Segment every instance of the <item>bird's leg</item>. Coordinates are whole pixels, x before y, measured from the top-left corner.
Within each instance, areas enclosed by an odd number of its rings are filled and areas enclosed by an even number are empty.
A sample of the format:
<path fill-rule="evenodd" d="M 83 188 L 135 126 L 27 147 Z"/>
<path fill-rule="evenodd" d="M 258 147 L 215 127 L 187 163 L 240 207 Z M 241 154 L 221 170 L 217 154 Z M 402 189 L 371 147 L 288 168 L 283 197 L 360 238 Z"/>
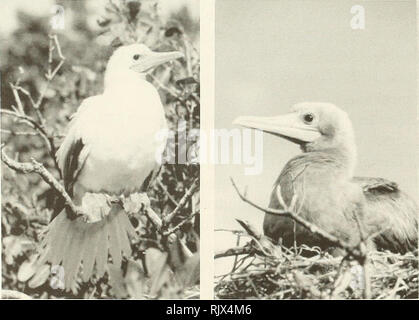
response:
<path fill-rule="evenodd" d="M 109 206 L 112 207 L 113 204 L 122 203 L 123 203 L 124 196 L 118 196 L 120 197 L 113 195 L 106 195 L 106 201 Z"/>

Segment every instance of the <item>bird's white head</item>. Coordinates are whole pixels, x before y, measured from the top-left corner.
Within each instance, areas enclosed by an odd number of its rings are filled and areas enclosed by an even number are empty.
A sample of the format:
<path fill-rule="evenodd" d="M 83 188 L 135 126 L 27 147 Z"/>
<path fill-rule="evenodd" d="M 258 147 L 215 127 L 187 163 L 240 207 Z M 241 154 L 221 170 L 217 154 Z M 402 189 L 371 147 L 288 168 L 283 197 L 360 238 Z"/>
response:
<path fill-rule="evenodd" d="M 105 87 L 112 81 L 123 81 L 130 78 L 140 78 L 145 79 L 147 72 L 156 67 L 164 63 L 183 57 L 182 53 L 177 51 L 167 52 L 157 52 L 150 50 L 146 45 L 137 43 L 120 47 L 114 52 L 108 62 L 105 75 Z"/>
<path fill-rule="evenodd" d="M 306 102 L 293 105 L 291 113 L 273 117 L 240 117 L 235 120 L 234 123 L 245 127 L 257 129 L 279 136 L 300 145 L 303 151 L 307 152 L 314 151 L 319 151 L 327 149 L 339 149 L 350 153 L 355 156 L 356 151 L 354 135 L 352 125 L 347 113 L 330 103 L 312 102 Z"/>

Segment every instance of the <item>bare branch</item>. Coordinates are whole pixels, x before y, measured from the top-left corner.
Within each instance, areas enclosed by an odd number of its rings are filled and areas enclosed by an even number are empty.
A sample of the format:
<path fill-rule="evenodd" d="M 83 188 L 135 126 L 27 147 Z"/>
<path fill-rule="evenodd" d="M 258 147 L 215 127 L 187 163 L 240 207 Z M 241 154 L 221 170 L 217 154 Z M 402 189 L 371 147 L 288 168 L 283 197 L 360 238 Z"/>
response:
<path fill-rule="evenodd" d="M 46 77 L 47 81 L 43 90 L 38 98 L 37 102 L 36 103 L 35 109 L 39 109 L 42 103 L 46 93 L 52 81 L 64 63 L 65 62 L 65 58 L 62 54 L 60 45 L 58 39 L 57 35 L 49 35 L 50 40 L 49 44 L 49 48 L 48 71 L 46 75 Z M 57 49 L 57 52 L 60 59 L 60 61 L 53 71 L 52 70 L 52 53 L 54 49 Z"/>
<path fill-rule="evenodd" d="M 148 74 L 155 84 L 161 89 L 168 93 L 177 100 L 179 100 L 180 102 L 184 102 L 183 101 L 180 97 L 180 93 L 176 92 L 175 90 L 170 88 L 166 86 L 158 79 L 150 73 Z"/>
<path fill-rule="evenodd" d="M 158 184 L 163 191 L 171 202 L 176 206 L 180 205 L 178 203 L 169 192 L 166 187 L 167 186 L 164 186 L 160 179 L 156 179 Z"/>
<path fill-rule="evenodd" d="M 167 236 L 177 231 L 178 230 L 185 224 L 189 221 L 193 219 L 200 211 L 198 210 L 196 211 L 190 215 L 186 217 L 174 227 L 168 230 L 163 233 L 164 236 Z"/>
<path fill-rule="evenodd" d="M 5 109 L 0 109 L 0 113 L 16 118 L 20 122 L 25 124 L 38 132 L 39 136 L 43 139 L 54 162 L 54 165 L 61 177 L 61 170 L 60 170 L 56 159 L 55 154 L 57 150 L 54 143 L 54 135 L 49 134 L 43 125 L 38 123 L 35 119 L 25 114 L 18 113 L 18 112 Z"/>
<path fill-rule="evenodd" d="M 9 110 L 1 109 L 1 113 L 11 116 L 15 118 L 36 130 L 46 143 L 50 154 L 54 162 L 55 167 L 61 176 L 61 170 L 60 170 L 55 156 L 57 149 L 54 142 L 54 135 L 49 132 L 46 128 L 46 120 L 40 110 L 40 107 L 51 82 L 64 63 L 65 57 L 63 56 L 57 35 L 49 35 L 49 49 L 48 68 L 48 72 L 46 75 L 47 81 L 36 102 L 35 101 L 29 91 L 19 85 L 20 79 L 17 80 L 15 84 L 10 84 L 12 90 L 14 95 L 17 106 L 16 108 L 12 106 L 13 111 Z M 35 113 L 37 120 L 27 115 L 24 108 L 19 92 L 23 93 L 28 98 Z M 60 61 L 53 71 L 51 71 L 52 65 L 52 53 L 56 48 Z"/>
<path fill-rule="evenodd" d="M 263 207 L 254 203 L 244 196 L 240 192 L 233 179 L 230 179 L 233 185 L 240 198 L 245 202 L 258 209 L 263 212 L 271 214 L 278 215 L 286 216 L 292 219 L 304 227 L 311 232 L 318 235 L 327 241 L 350 252 L 352 255 L 357 256 L 359 255 L 359 250 L 342 241 L 336 237 L 327 232 L 302 218 L 287 210 L 280 210 L 268 208 Z"/>
<path fill-rule="evenodd" d="M 177 214 L 184 206 L 191 196 L 192 196 L 199 186 L 198 181 L 199 183 L 199 178 L 195 178 L 191 186 L 190 187 L 179 202 L 176 208 L 169 214 L 165 217 L 163 222 L 165 226 L 169 225 L 170 223 Z"/>
<path fill-rule="evenodd" d="M 42 179 L 62 196 L 65 200 L 67 205 L 76 216 L 80 216 L 80 211 L 77 207 L 73 202 L 63 186 L 57 181 L 54 177 L 43 165 L 32 158 L 31 163 L 27 162 L 24 163 L 13 160 L 7 156 L 4 150 L 4 146 L 2 143 L 1 148 L 1 160 L 10 168 L 20 173 L 25 173 L 23 174 L 32 173 L 36 173 L 41 176 Z"/>
<path fill-rule="evenodd" d="M 0 109 L 1 113 L 6 115 L 11 116 L 17 119 L 21 122 L 36 130 L 39 134 L 44 140 L 50 152 L 54 149 L 54 148 L 51 142 L 48 134 L 43 126 L 39 124 L 36 120 L 29 116 L 25 114 L 5 109 Z"/>
<path fill-rule="evenodd" d="M 226 257 L 235 256 L 246 254 L 250 254 L 251 252 L 251 248 L 247 246 L 242 246 L 244 247 L 236 247 L 225 250 L 220 251 L 218 252 L 214 255 L 214 259 Z"/>
<path fill-rule="evenodd" d="M 5 129 L 1 129 L 0 132 L 4 134 L 9 134 L 13 136 L 37 136 L 40 134 L 37 132 L 29 132 L 21 131 L 13 131 Z"/>

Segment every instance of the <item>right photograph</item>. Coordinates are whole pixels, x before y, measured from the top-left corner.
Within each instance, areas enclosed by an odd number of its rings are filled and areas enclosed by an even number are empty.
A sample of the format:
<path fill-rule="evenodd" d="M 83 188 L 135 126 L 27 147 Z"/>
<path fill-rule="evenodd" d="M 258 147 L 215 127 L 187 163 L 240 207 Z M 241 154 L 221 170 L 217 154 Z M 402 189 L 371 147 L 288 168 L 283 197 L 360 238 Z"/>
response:
<path fill-rule="evenodd" d="M 215 2 L 215 129 L 218 144 L 215 171 L 214 299 L 418 299 L 418 235 L 419 205 L 418 197 L 417 32 L 416 1 L 311 1 L 224 0 Z"/>

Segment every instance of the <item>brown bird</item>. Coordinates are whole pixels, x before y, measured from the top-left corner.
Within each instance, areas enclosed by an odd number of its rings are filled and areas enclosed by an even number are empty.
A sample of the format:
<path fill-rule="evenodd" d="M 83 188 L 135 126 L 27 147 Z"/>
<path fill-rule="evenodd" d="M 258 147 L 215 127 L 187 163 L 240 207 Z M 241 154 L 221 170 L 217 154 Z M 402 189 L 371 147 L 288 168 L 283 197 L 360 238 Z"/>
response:
<path fill-rule="evenodd" d="M 301 103 L 293 106 L 291 113 L 274 117 L 238 117 L 234 123 L 245 127 L 257 129 L 286 139 L 301 146 L 303 153 L 293 158 L 287 163 L 276 181 L 271 195 L 269 207 L 275 209 L 286 209 L 292 204 L 293 211 L 301 217 L 351 245 L 356 245 L 360 240 L 358 221 L 366 235 L 377 234 L 368 244 L 371 248 L 384 249 L 402 253 L 417 249 L 418 243 L 418 227 L 419 209 L 414 200 L 401 191 L 396 183 L 381 178 L 353 177 L 357 157 L 355 139 L 351 121 L 346 113 L 331 103 Z M 264 219 L 264 233 L 275 242 L 281 241 L 286 247 L 295 243 L 327 248 L 331 245 L 294 222 L 291 218 L 267 213 Z"/>

